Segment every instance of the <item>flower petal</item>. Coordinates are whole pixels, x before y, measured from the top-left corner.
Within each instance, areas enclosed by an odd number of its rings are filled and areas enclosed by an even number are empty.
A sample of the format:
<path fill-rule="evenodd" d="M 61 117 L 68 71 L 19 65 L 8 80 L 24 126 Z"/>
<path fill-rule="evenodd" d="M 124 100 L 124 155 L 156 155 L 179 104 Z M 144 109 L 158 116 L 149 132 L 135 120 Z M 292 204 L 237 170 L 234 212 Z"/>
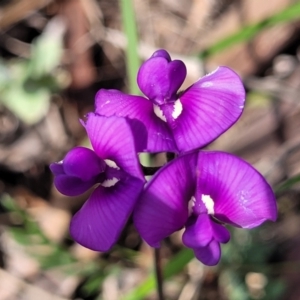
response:
<path fill-rule="evenodd" d="M 49 167 L 54 176 L 65 174 L 63 166 L 63 162 L 61 161 L 59 162 L 57 162 L 51 163 Z"/>
<path fill-rule="evenodd" d="M 116 90 L 107 90 L 101 89 L 96 96 L 96 113 L 107 116 L 112 116 L 114 115 L 124 117 L 128 117 L 135 139 L 137 142 L 137 152 L 160 152 L 164 151 L 177 152 L 177 148 L 174 141 L 173 136 L 167 124 L 155 115 L 153 105 L 149 100 L 139 96 L 133 96 L 127 95 Z"/>
<path fill-rule="evenodd" d="M 165 58 L 169 63 L 171 60 L 171 58 L 169 54 L 166 50 L 162 49 L 158 49 L 160 50 L 155 51 L 151 57 L 153 58 L 154 57 L 161 57 Z"/>
<path fill-rule="evenodd" d="M 230 233 L 227 229 L 227 228 L 222 225 L 217 223 L 213 221 L 211 221 L 212 231 L 213 229 L 213 235 L 215 240 L 221 243 L 227 243 L 230 239 Z"/>
<path fill-rule="evenodd" d="M 194 251 L 196 258 L 202 262 L 204 264 L 209 266 L 213 266 L 217 264 L 218 264 L 219 261 L 221 256 L 221 250 L 220 245 L 217 241 L 213 240 L 205 247 L 203 247 L 194 249 Z"/>
<path fill-rule="evenodd" d="M 170 62 L 165 57 L 165 55 L 155 55 L 143 63 L 139 70 L 137 78 L 138 84 L 141 90 L 150 100 L 154 101 L 154 103 L 159 105 L 168 102 L 168 100 L 176 100 L 175 96 L 178 90 L 182 84 L 186 76 L 186 68 L 183 62 L 179 60 L 175 60 Z"/>
<path fill-rule="evenodd" d="M 202 147 L 211 142 L 233 125 L 238 119 L 243 111 L 245 98 L 245 91 L 242 83 L 238 75 L 227 67 L 219 67 L 215 72 L 207 75 L 199 80 L 184 92 L 179 98 L 181 102 L 183 109 L 181 113 L 176 119 L 172 127 L 175 141 L 180 152 L 183 152 Z"/>
<path fill-rule="evenodd" d="M 89 138 L 96 154 L 103 159 L 109 159 L 116 163 L 118 167 L 132 176 L 140 178 L 144 181 L 144 177 L 140 167 L 139 161 L 136 153 L 133 136 L 130 127 L 125 118 L 100 116 L 93 113 L 89 113 L 85 126 Z"/>
<path fill-rule="evenodd" d="M 96 184 L 96 178 L 93 178 L 87 181 L 82 181 L 80 178 L 72 176 L 66 175 L 57 175 L 54 179 L 54 184 L 57 190 L 61 193 L 67 196 L 77 196 L 81 194 L 82 194 L 88 190 L 95 184 Z"/>
<path fill-rule="evenodd" d="M 197 155 L 191 154 L 182 156 L 172 161 L 156 173 L 146 187 L 138 202 L 134 212 L 134 223 L 141 236 L 147 243 L 153 247 L 159 247 L 159 242 L 163 239 L 184 226 L 188 218 L 188 203 L 194 192 L 195 170 Z"/>
<path fill-rule="evenodd" d="M 87 181 L 98 175 L 104 171 L 106 165 L 104 161 L 96 155 L 96 153 L 90 149 L 82 147 L 75 147 L 68 152 L 63 161 L 63 167 L 66 174 L 68 175 L 77 177 L 84 181 Z"/>
<path fill-rule="evenodd" d="M 185 246 L 190 248 L 194 248 L 205 247 L 212 241 L 213 237 L 213 232 L 211 222 L 212 222 L 207 214 L 203 214 L 199 215 L 194 223 L 186 226 L 186 229 L 184 233 L 183 232 L 182 240 Z"/>
<path fill-rule="evenodd" d="M 117 241 L 123 228 L 125 225 L 132 211 L 144 184 L 142 180 L 128 176 L 127 180 L 121 180 L 113 186 L 108 188 L 100 186 L 96 188 L 92 195 L 78 212 L 76 213 L 71 222 L 70 229 L 71 236 L 80 244 L 90 249 L 97 251 L 108 251 Z"/>
<path fill-rule="evenodd" d="M 237 226 L 245 228 L 252 228 L 257 226 L 267 220 L 275 221 L 277 216 L 276 200 L 271 188 L 262 175 L 258 172 L 248 163 L 230 154 L 222 152 L 213 152 L 199 151 L 198 169 L 199 175 L 197 187 L 198 192 L 211 197 L 214 202 L 214 216 L 221 221 Z"/>

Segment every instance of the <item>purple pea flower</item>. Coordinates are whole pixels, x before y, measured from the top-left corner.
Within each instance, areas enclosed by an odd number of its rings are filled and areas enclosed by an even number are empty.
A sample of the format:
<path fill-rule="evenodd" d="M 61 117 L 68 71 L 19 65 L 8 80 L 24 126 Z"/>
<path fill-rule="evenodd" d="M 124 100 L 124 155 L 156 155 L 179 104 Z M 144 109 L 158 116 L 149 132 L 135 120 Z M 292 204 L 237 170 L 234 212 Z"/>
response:
<path fill-rule="evenodd" d="M 224 132 L 238 120 L 244 108 L 245 92 L 243 85 L 238 75 L 228 67 L 221 67 L 200 79 L 183 92 L 177 93 L 186 76 L 186 68 L 183 62 L 179 60 L 171 60 L 170 55 L 164 50 L 158 50 L 146 61 L 142 65 L 139 70 L 137 80 L 139 87 L 146 97 L 129 95 L 116 90 L 100 90 L 96 96 L 96 112 L 102 115 L 109 116 L 115 115 L 141 121 L 147 129 L 147 136 L 143 135 L 138 122 L 132 126 L 136 140 L 138 141 L 137 152 L 161 152 L 165 151 L 181 153 L 205 146 Z"/>
<path fill-rule="evenodd" d="M 104 117 L 92 113 L 88 114 L 86 123 L 82 123 L 86 130 L 94 151 L 90 149 L 82 147 L 77 147 L 70 150 L 62 161 L 50 165 L 51 170 L 55 176 L 54 183 L 57 189 L 63 194 L 69 196 L 74 196 L 79 195 L 86 191 L 95 185 L 97 186 L 83 206 L 75 215 L 71 221 L 70 232 L 75 241 L 84 246 L 93 250 L 100 251 L 108 251 L 116 242 L 132 211 L 143 188 L 145 180 L 143 176 L 135 149 L 134 141 L 130 127 L 124 118 L 112 117 Z"/>
<path fill-rule="evenodd" d="M 158 171 L 147 185 L 134 211 L 134 223 L 142 238 L 152 247 L 159 247 L 160 241 L 181 228 L 185 227 L 182 239 L 185 246 L 193 249 L 197 259 L 207 265 L 214 265 L 219 262 L 221 253 L 220 243 L 227 243 L 230 238 L 229 232 L 223 225 L 224 223 L 243 228 L 253 228 L 268 220 L 276 221 L 277 209 L 274 195 L 270 186 L 261 175 L 250 165 L 244 161 L 230 154 L 222 152 L 194 151 L 183 155 L 168 164 Z"/>

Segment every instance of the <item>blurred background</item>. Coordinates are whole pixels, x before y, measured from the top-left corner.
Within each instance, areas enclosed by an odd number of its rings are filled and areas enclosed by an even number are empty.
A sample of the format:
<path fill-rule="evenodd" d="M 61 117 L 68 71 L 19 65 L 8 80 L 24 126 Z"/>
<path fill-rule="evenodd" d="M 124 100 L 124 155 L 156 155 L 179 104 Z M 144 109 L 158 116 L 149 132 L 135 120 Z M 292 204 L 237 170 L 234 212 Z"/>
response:
<path fill-rule="evenodd" d="M 152 250 L 142 241 L 129 221 L 117 245 L 108 253 L 97 253 L 84 248 L 73 242 L 68 233 L 69 220 L 87 199 L 88 193 L 79 197 L 69 198 L 58 193 L 53 186 L 53 179 L 48 166 L 51 162 L 61 160 L 67 151 L 76 145 L 89 145 L 79 119 L 93 109 L 94 95 L 100 88 L 119 89 L 125 92 L 138 93 L 135 81 L 138 65 L 157 49 L 164 48 L 175 58 L 180 58 L 187 64 L 188 73 L 183 89 L 206 73 L 212 71 L 219 65 L 226 65 L 234 69 L 243 79 L 247 92 L 247 105 L 243 115 L 236 125 L 208 147 L 237 154 L 251 163 L 265 176 L 277 194 L 279 217 L 277 223 L 267 223 L 255 230 L 231 229 L 231 242 L 222 246 L 223 258 L 217 267 L 206 267 L 194 259 L 192 252 L 181 245 L 181 231 L 168 238 L 162 245 L 162 260 L 165 270 L 165 299 L 196 300 L 300 299 L 300 71 L 300 1 L 284 0 L 181 0 L 0 0 L 0 300 L 97 299 L 111 300 L 126 299 L 157 299 L 153 274 Z M 152 164 L 163 163 L 165 158 L 152 156 Z"/>

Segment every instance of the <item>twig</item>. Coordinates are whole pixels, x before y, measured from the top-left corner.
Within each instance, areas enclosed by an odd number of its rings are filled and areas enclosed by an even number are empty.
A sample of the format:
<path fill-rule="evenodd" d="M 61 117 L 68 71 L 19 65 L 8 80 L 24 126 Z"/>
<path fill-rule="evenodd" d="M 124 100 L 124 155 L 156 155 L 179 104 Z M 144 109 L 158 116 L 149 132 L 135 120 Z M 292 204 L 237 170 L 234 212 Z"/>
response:
<path fill-rule="evenodd" d="M 48 5 L 53 0 L 32 0 L 30 1 L 26 0 L 23 0 L 19 1 L 14 1 L 10 3 L 0 10 L 0 16 L 1 14 L 0 23 L 0 29 L 2 30 L 24 19 L 34 12 Z"/>

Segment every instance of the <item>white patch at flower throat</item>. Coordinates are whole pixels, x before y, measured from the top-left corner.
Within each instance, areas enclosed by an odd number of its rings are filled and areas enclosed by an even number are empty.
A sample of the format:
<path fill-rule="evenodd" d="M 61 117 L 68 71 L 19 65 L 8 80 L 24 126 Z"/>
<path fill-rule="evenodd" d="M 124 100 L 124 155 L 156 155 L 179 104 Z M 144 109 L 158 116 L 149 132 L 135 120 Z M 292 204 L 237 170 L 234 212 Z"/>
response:
<path fill-rule="evenodd" d="M 177 119 L 180 115 L 182 113 L 183 107 L 181 102 L 179 98 L 178 101 L 177 99 L 174 103 L 174 109 L 172 113 L 172 117 L 175 119 Z"/>
<path fill-rule="evenodd" d="M 158 105 L 154 104 L 153 106 L 155 115 L 165 122 L 167 122 L 167 121 L 164 115 L 163 116 L 163 112 Z"/>
<path fill-rule="evenodd" d="M 118 170 L 120 170 L 120 169 L 114 161 L 107 159 L 103 160 L 105 161 L 106 165 L 112 168 L 114 168 Z"/>
<path fill-rule="evenodd" d="M 120 180 L 114 177 L 112 179 L 108 179 L 104 181 L 101 185 L 105 187 L 110 187 L 115 185 L 115 184 Z"/>
<path fill-rule="evenodd" d="M 172 117 L 174 120 L 176 119 L 181 115 L 183 108 L 182 104 L 179 98 L 174 102 L 173 107 Z M 155 115 L 165 122 L 167 122 L 166 117 L 164 115 L 162 110 L 158 105 L 154 104 L 153 107 Z"/>
<path fill-rule="evenodd" d="M 195 205 L 196 200 L 194 196 L 192 196 L 188 203 L 188 208 L 189 216 L 192 214 L 193 210 L 193 208 Z"/>
<path fill-rule="evenodd" d="M 208 212 L 208 214 L 214 215 L 214 201 L 212 199 L 209 195 L 202 195 L 201 199 L 203 202 Z"/>

